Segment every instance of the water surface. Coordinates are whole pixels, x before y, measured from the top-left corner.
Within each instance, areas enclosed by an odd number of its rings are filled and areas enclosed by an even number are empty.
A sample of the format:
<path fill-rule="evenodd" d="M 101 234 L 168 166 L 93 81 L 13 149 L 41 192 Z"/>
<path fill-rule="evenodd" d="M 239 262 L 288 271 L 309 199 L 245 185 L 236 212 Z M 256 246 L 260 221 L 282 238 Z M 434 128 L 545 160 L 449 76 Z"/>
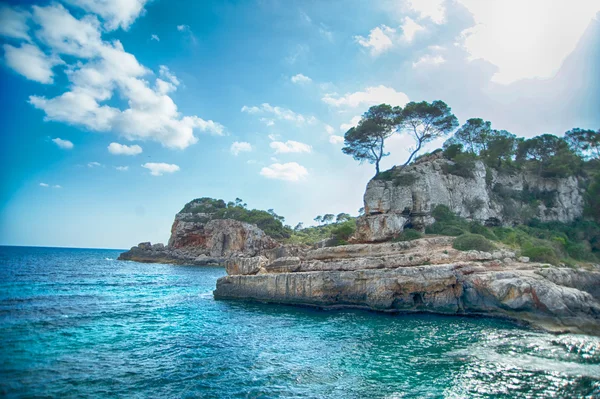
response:
<path fill-rule="evenodd" d="M 390 315 L 348 310 L 327 311 L 272 305 L 213 300 L 212 293 L 217 279 L 225 274 L 223 269 L 115 261 L 120 251 L 108 250 L 0 247 L 0 396 L 31 398 L 53 397 L 70 398 L 278 398 L 495 398 L 600 397 L 600 339 L 581 335 L 555 335 L 529 330 L 501 320 L 420 315 Z"/>

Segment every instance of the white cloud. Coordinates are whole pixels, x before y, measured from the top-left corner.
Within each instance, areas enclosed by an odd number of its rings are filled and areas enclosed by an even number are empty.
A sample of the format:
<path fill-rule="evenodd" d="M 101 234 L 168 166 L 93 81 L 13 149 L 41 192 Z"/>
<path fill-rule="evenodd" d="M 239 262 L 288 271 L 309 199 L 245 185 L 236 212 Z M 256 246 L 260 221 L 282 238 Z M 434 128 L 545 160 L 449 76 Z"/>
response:
<path fill-rule="evenodd" d="M 63 149 L 73 149 L 74 145 L 71 141 L 67 140 L 64 140 L 60 138 L 55 138 L 51 140 L 60 148 Z"/>
<path fill-rule="evenodd" d="M 393 40 L 396 30 L 385 25 L 382 25 L 371 30 L 368 37 L 366 38 L 362 36 L 355 36 L 354 38 L 358 44 L 369 49 L 372 56 L 376 56 L 379 55 L 393 47 Z"/>
<path fill-rule="evenodd" d="M 357 126 L 361 119 L 361 117 L 360 115 L 356 115 L 358 116 L 354 116 L 348 123 L 345 123 L 340 125 L 340 131 L 345 132 L 352 128 L 353 127 Z"/>
<path fill-rule="evenodd" d="M 100 163 L 95 161 L 91 161 L 93 162 L 90 162 L 86 165 L 90 168 L 98 167 L 102 167 L 105 166 Z"/>
<path fill-rule="evenodd" d="M 259 120 L 264 123 L 265 123 L 266 126 L 273 126 L 275 123 L 273 119 L 265 118 L 260 118 Z"/>
<path fill-rule="evenodd" d="M 325 130 L 327 133 L 327 134 L 331 135 L 335 133 L 335 128 L 334 128 L 331 126 L 327 124 L 325 126 Z"/>
<path fill-rule="evenodd" d="M 270 105 L 269 103 L 264 103 L 259 106 L 243 106 L 240 111 L 250 114 L 270 114 L 277 119 L 293 122 L 299 125 L 316 123 L 317 119 L 313 117 L 308 117 L 288 109 Z M 269 127 L 274 123 L 273 119 L 265 118 L 261 118 L 261 121 L 265 122 Z"/>
<path fill-rule="evenodd" d="M 15 47 L 8 44 L 3 45 L 5 56 L 6 64 L 11 68 L 20 74 L 31 80 L 46 84 L 52 84 L 54 74 L 51 68 L 63 62 L 57 56 L 49 56 L 42 52 L 37 46 L 24 43 L 19 47 Z"/>
<path fill-rule="evenodd" d="M 344 142 L 344 137 L 336 135 L 331 135 L 329 138 L 329 142 L 333 144 L 340 144 Z"/>
<path fill-rule="evenodd" d="M 230 151 L 231 153 L 236 156 L 241 152 L 248 152 L 252 151 L 252 147 L 250 143 L 246 142 L 237 142 L 237 141 L 231 144 Z"/>
<path fill-rule="evenodd" d="M 312 147 L 310 145 L 295 141 L 289 140 L 285 142 L 274 141 L 270 143 L 270 147 L 274 149 L 276 154 L 289 153 L 309 153 L 312 151 Z"/>
<path fill-rule="evenodd" d="M 410 8 L 418 13 L 423 18 L 430 18 L 434 23 L 439 24 L 444 23 L 445 19 L 445 9 L 444 4 L 445 0 L 407 0 L 408 4 Z"/>
<path fill-rule="evenodd" d="M 146 163 L 140 166 L 149 170 L 150 170 L 150 174 L 154 176 L 160 176 L 166 173 L 173 173 L 180 170 L 179 166 L 174 164 L 160 163 Z"/>
<path fill-rule="evenodd" d="M 28 33 L 29 29 L 27 24 L 27 20 L 30 16 L 29 13 L 19 9 L 14 9 L 7 6 L 0 6 L 0 36 L 3 36 L 30 41 L 30 37 Z"/>
<path fill-rule="evenodd" d="M 427 55 L 420 57 L 417 61 L 412 64 L 413 68 L 417 68 L 429 65 L 440 65 L 446 62 L 445 58 L 441 55 L 435 55 L 437 56 L 430 55 Z"/>
<path fill-rule="evenodd" d="M 60 189 L 63 187 L 59 185 L 54 185 L 53 188 Z"/>
<path fill-rule="evenodd" d="M 277 141 L 280 137 L 280 135 L 278 134 L 269 134 L 268 137 L 271 141 Z"/>
<path fill-rule="evenodd" d="M 403 33 L 403 39 L 407 42 L 412 42 L 417 32 L 425 30 L 425 28 L 419 24 L 409 17 L 405 17 L 403 22 L 401 26 Z"/>
<path fill-rule="evenodd" d="M 151 40 L 160 41 L 160 39 L 158 35 L 154 34 L 151 35 Z"/>
<path fill-rule="evenodd" d="M 260 173 L 261 175 L 271 179 L 276 179 L 290 181 L 298 181 L 307 177 L 308 176 L 308 172 L 305 167 L 295 162 L 285 163 L 286 164 L 274 163 L 267 167 L 263 167 Z"/>
<path fill-rule="evenodd" d="M 308 53 L 310 49 L 308 45 L 302 44 L 298 44 L 295 48 L 290 51 L 288 56 L 285 58 L 285 62 L 291 65 L 295 64 L 298 59 L 303 57 Z"/>
<path fill-rule="evenodd" d="M 470 54 L 470 59 L 483 59 L 497 66 L 499 71 L 492 77 L 492 81 L 503 84 L 508 84 L 521 79 L 530 78 L 550 78 L 557 72 L 566 56 L 572 52 L 596 13 L 600 11 L 600 2 L 596 0 L 584 0 L 575 2 L 568 0 L 554 0 L 550 2 L 546 0 L 504 0 L 500 2 L 482 2 L 478 0 L 457 0 L 471 12 L 477 25 L 462 32 L 464 47 Z"/>
<path fill-rule="evenodd" d="M 49 184 L 45 183 L 41 182 L 43 183 L 39 183 L 39 186 L 44 187 L 49 187 Z"/>
<path fill-rule="evenodd" d="M 178 31 L 182 32 L 187 31 L 191 31 L 191 29 L 189 25 L 178 25 L 177 28 Z"/>
<path fill-rule="evenodd" d="M 372 105 L 384 103 L 394 106 L 403 106 L 409 101 L 408 96 L 404 93 L 395 91 L 397 90 L 381 85 L 379 86 L 366 88 L 365 91 L 361 91 L 353 93 L 348 93 L 345 95 L 340 97 L 333 94 L 326 94 L 322 99 L 323 102 L 335 107 L 342 107 L 342 106 L 354 108 L 365 105 Z"/>
<path fill-rule="evenodd" d="M 59 121 L 97 131 L 109 131 L 131 140 L 156 140 L 166 147 L 183 149 L 199 141 L 194 132 L 200 131 L 221 135 L 225 128 L 218 123 L 195 116 L 182 115 L 168 93 L 176 90 L 180 82 L 165 66 L 160 66 L 159 75 L 152 84 L 145 76 L 153 74 L 150 70 L 139 63 L 134 55 L 126 52 L 119 41 L 103 42 L 101 25 L 96 16 L 88 14 L 78 19 L 60 4 L 53 3 L 45 7 L 33 6 L 31 16 L 36 27 L 35 36 L 53 56 L 47 56 L 33 44 L 23 44 L 20 48 L 4 45 L 7 63 L 13 69 L 31 79 L 50 84 L 53 80 L 52 67 L 62 62 L 57 56 L 67 54 L 69 62 L 65 71 L 69 84 L 69 90 L 53 98 L 31 95 L 28 102 L 45 113 L 45 120 Z M 70 2 L 97 14 L 104 19 L 105 29 L 127 28 L 142 11 L 146 0 L 106 0 L 98 3 L 87 0 L 70 0 Z M 127 106 L 118 108 L 105 103 L 117 96 L 124 99 Z"/>
<path fill-rule="evenodd" d="M 292 82 L 298 84 L 304 84 L 312 82 L 312 79 L 300 73 L 299 74 L 292 76 L 291 79 Z"/>
<path fill-rule="evenodd" d="M 129 146 L 121 144 L 115 142 L 111 142 L 107 148 L 110 153 L 114 155 L 136 155 L 142 153 L 144 149 L 138 145 L 133 145 Z"/>
<path fill-rule="evenodd" d="M 68 2 L 81 8 L 86 11 L 94 13 L 100 16 L 104 21 L 104 27 L 108 30 L 114 30 L 120 28 L 127 30 L 130 26 L 144 10 L 144 5 L 149 0 L 104 0 L 100 1 L 96 0 L 67 0 Z"/>
<path fill-rule="evenodd" d="M 119 171 L 128 171 L 129 167 L 130 166 L 116 166 L 115 169 Z"/>

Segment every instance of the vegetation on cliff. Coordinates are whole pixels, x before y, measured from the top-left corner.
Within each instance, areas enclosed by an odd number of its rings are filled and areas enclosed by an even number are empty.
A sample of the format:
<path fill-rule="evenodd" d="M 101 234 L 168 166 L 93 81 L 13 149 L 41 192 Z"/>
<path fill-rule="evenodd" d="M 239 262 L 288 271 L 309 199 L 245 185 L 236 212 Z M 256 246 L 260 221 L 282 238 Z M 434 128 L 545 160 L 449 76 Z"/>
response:
<path fill-rule="evenodd" d="M 568 224 L 557 222 L 543 223 L 534 219 L 527 224 L 513 227 L 488 227 L 476 222 L 470 222 L 465 219 L 453 214 L 446 206 L 438 205 L 432 212 L 436 222 L 426 228 L 426 233 L 453 236 L 457 236 L 455 243 L 455 249 L 468 250 L 473 249 L 484 250 L 495 242 L 501 243 L 519 251 L 522 256 L 526 256 L 535 261 L 555 264 L 562 263 L 573 265 L 589 262 L 600 262 L 600 225 L 592 221 L 578 221 Z"/>

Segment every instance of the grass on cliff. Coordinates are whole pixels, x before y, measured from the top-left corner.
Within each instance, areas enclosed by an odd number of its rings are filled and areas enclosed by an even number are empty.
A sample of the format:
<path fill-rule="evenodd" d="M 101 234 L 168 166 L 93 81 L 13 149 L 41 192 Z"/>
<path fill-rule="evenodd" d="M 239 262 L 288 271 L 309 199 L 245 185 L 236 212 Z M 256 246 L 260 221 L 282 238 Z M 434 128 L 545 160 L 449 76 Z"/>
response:
<path fill-rule="evenodd" d="M 600 263 L 600 226 L 597 222 L 580 220 L 568 224 L 557 222 L 544 223 L 534 219 L 527 224 L 513 227 L 488 227 L 476 222 L 470 222 L 452 213 L 446 206 L 439 205 L 434 208 L 432 215 L 435 219 L 435 223 L 426 228 L 426 233 L 433 234 L 456 236 L 459 243 L 467 237 L 477 235 L 491 242 L 501 243 L 528 257 L 533 261 L 555 264 L 563 263 L 567 265 L 575 265 L 585 263 Z"/>
<path fill-rule="evenodd" d="M 292 244 L 296 244 L 313 245 L 321 241 L 331 239 L 330 246 L 345 245 L 352 234 L 354 234 L 356 227 L 356 218 L 353 217 L 343 222 L 327 224 L 298 229 L 293 231 L 290 237 L 284 242 Z"/>

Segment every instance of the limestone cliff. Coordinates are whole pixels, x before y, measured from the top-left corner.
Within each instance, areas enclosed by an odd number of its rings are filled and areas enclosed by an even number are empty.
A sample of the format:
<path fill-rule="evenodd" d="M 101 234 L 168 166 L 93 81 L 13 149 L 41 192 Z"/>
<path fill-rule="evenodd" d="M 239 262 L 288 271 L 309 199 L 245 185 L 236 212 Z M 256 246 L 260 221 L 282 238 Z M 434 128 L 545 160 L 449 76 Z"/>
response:
<path fill-rule="evenodd" d="M 244 256 L 248 257 L 257 256 L 278 247 L 280 244 L 267 235 L 256 226 L 251 224 L 229 219 L 213 219 L 213 215 L 209 213 L 182 212 L 176 215 L 171 231 L 171 235 L 167 246 L 160 244 L 141 243 L 119 256 L 119 260 L 131 260 L 149 263 L 167 263 L 200 265 L 221 264 L 227 259 L 233 256 Z"/>
<path fill-rule="evenodd" d="M 402 170 L 394 168 L 369 182 L 364 197 L 365 215 L 358 220 L 356 239 L 363 242 L 385 241 L 398 234 L 406 226 L 421 229 L 434 221 L 429 214 L 436 205 L 446 205 L 454 213 L 467 219 L 493 225 L 510 225 L 522 223 L 526 220 L 534 217 L 544 221 L 568 222 L 581 217 L 584 207 L 583 190 L 577 178 L 543 178 L 529 172 L 501 173 L 487 167 L 480 161 L 476 161 L 472 170 L 457 175 L 452 173 L 453 162 L 439 157 L 434 156 L 408 166 Z"/>
<path fill-rule="evenodd" d="M 453 237 L 431 237 L 408 242 L 351 245 L 302 251 L 292 256 L 284 253 L 274 257 L 232 258 L 225 263 L 229 275 L 218 280 L 214 296 L 220 299 L 248 299 L 261 301 L 322 307 L 354 307 L 390 312 L 429 312 L 460 315 L 486 315 L 510 318 L 552 331 L 567 331 L 600 335 L 600 272 L 582 271 L 529 262 L 527 258 L 516 258 L 514 252 L 502 250 L 491 253 L 473 251 L 463 252 L 451 248 Z"/>

